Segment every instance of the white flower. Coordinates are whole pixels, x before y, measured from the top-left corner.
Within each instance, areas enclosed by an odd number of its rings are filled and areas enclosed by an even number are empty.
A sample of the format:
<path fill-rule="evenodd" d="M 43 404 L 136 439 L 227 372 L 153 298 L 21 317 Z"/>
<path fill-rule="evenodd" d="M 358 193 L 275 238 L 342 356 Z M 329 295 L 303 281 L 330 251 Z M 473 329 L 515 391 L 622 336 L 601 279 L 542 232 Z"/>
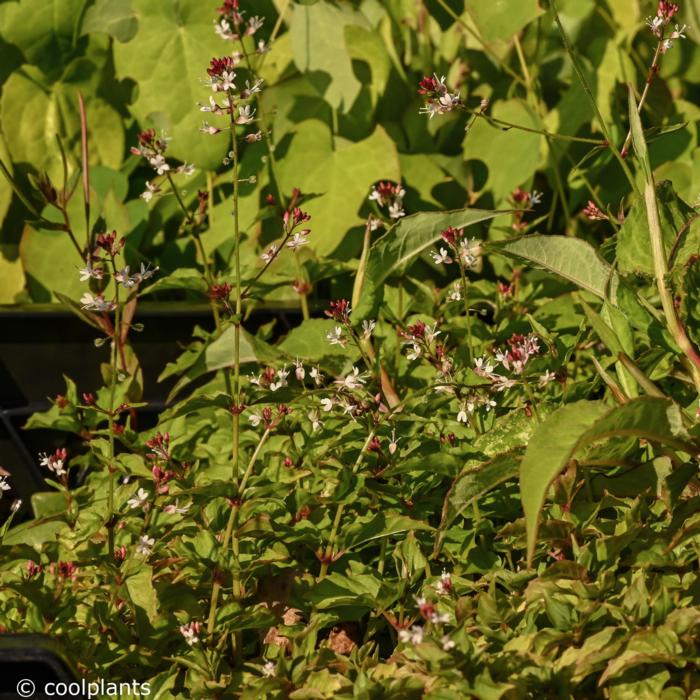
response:
<path fill-rule="evenodd" d="M 646 23 L 654 34 L 657 35 L 664 24 L 664 20 L 663 17 L 657 15 L 652 18 L 647 18 Z"/>
<path fill-rule="evenodd" d="M 251 123 L 254 119 L 254 115 L 255 111 L 251 105 L 240 106 L 236 120 L 236 124 L 242 125 Z"/>
<path fill-rule="evenodd" d="M 363 336 L 366 340 L 370 338 L 376 326 L 376 321 L 372 320 L 364 320 L 362 323 L 363 332 Z"/>
<path fill-rule="evenodd" d="M 117 272 L 114 277 L 116 281 L 122 284 L 126 288 L 133 288 L 137 283 L 137 277 L 129 277 L 129 266 L 126 266 L 125 268 Z"/>
<path fill-rule="evenodd" d="M 318 409 L 312 409 L 307 415 L 312 424 L 312 430 L 316 432 L 324 425 L 320 419 L 320 415 Z"/>
<path fill-rule="evenodd" d="M 492 380 L 494 389 L 499 392 L 502 392 L 512 387 L 516 384 L 516 380 L 508 378 L 502 375 L 496 375 L 491 375 L 490 378 Z"/>
<path fill-rule="evenodd" d="M 450 622 L 450 615 L 446 613 L 439 614 L 441 613 L 434 612 L 434 613 L 430 615 L 430 622 L 434 624 L 444 624 Z"/>
<path fill-rule="evenodd" d="M 127 505 L 132 509 L 137 508 L 147 510 L 148 506 L 148 502 L 150 497 L 149 493 L 143 488 L 139 488 L 135 495 L 127 501 Z"/>
<path fill-rule="evenodd" d="M 337 380 L 334 382 L 350 390 L 361 388 L 366 382 L 362 377 L 360 371 L 357 367 L 353 367 L 353 371 L 342 379 Z"/>
<path fill-rule="evenodd" d="M 422 349 L 418 344 L 414 342 L 411 349 L 407 354 L 407 359 L 411 361 L 417 359 L 421 355 Z"/>
<path fill-rule="evenodd" d="M 100 268 L 94 268 L 88 260 L 86 267 L 79 269 L 80 281 L 85 281 L 91 278 L 98 279 L 103 279 L 103 270 Z"/>
<path fill-rule="evenodd" d="M 255 34 L 264 24 L 264 19 L 257 16 L 253 16 L 248 22 L 248 26 L 246 29 L 246 34 L 251 35 Z"/>
<path fill-rule="evenodd" d="M 274 259 L 277 254 L 278 250 L 278 246 L 276 244 L 272 244 L 260 257 L 265 263 L 269 263 Z"/>
<path fill-rule="evenodd" d="M 339 345 L 344 347 L 348 342 L 343 333 L 343 328 L 340 326 L 335 326 L 333 330 L 329 331 L 326 335 L 326 338 L 331 345 Z"/>
<path fill-rule="evenodd" d="M 441 331 L 437 331 L 435 326 L 432 327 L 426 324 L 425 326 L 424 335 L 428 342 L 432 342 L 437 336 L 441 334 Z"/>
<path fill-rule="evenodd" d="M 150 555 L 155 542 L 154 538 L 150 538 L 146 535 L 142 535 L 139 540 L 139 543 L 136 548 L 137 553 L 142 554 L 146 556 Z"/>
<path fill-rule="evenodd" d="M 541 203 L 543 195 L 543 193 L 537 190 L 533 190 L 533 191 L 529 193 L 529 199 L 530 205 L 537 205 Z"/>
<path fill-rule="evenodd" d="M 234 82 L 237 74 L 233 71 L 222 71 L 221 76 L 221 82 L 215 86 L 211 86 L 214 92 L 221 91 L 226 91 L 230 90 L 235 89 L 235 84 Z"/>
<path fill-rule="evenodd" d="M 189 164 L 185 162 L 185 163 L 177 167 L 177 174 L 183 174 L 186 176 L 191 176 L 195 171 L 195 167 L 193 164 Z"/>
<path fill-rule="evenodd" d="M 467 406 L 463 405 L 457 415 L 457 421 L 461 423 L 468 423 Z"/>
<path fill-rule="evenodd" d="M 222 18 L 219 22 L 215 24 L 215 31 L 217 35 L 221 38 L 225 40 L 234 40 L 236 36 L 231 30 L 231 25 L 227 20 Z"/>
<path fill-rule="evenodd" d="M 221 129 L 209 124 L 205 121 L 199 131 L 204 134 L 213 135 L 220 133 Z"/>
<path fill-rule="evenodd" d="M 440 595 L 449 595 L 452 590 L 453 584 L 452 585 L 451 575 L 444 569 L 442 573 L 440 579 L 436 585 L 436 592 Z"/>
<path fill-rule="evenodd" d="M 321 406 L 323 411 L 326 412 L 330 412 L 332 409 L 334 405 L 334 401 L 331 397 L 326 397 L 321 400 Z"/>
<path fill-rule="evenodd" d="M 393 219 L 397 219 L 405 216 L 405 212 L 403 208 L 401 200 L 398 199 L 389 205 L 388 211 L 389 217 Z"/>
<path fill-rule="evenodd" d="M 295 371 L 295 376 L 297 380 L 301 382 L 305 379 L 306 374 L 305 369 L 302 362 L 298 358 L 294 361 Z"/>
<path fill-rule="evenodd" d="M 486 407 L 486 412 L 488 412 L 493 408 L 497 407 L 497 403 L 493 399 L 489 399 L 484 402 L 485 409 Z"/>
<path fill-rule="evenodd" d="M 256 52 L 257 54 L 261 54 L 265 53 L 269 50 L 269 46 L 268 45 L 264 40 L 260 39 L 257 44 Z"/>
<path fill-rule="evenodd" d="M 164 507 L 164 512 L 168 514 L 177 514 L 181 515 L 186 514 L 189 510 L 192 504 L 190 503 L 186 504 L 182 506 L 179 506 L 179 501 L 175 500 L 177 501 L 173 504 L 169 504 Z"/>
<path fill-rule="evenodd" d="M 157 155 L 149 159 L 149 162 L 156 171 L 158 175 L 162 175 L 166 172 L 170 170 L 170 167 L 162 154 L 157 154 Z"/>
<path fill-rule="evenodd" d="M 455 642 L 450 639 L 449 635 L 444 635 L 441 639 L 441 646 L 444 651 L 449 651 L 455 647 Z"/>
<path fill-rule="evenodd" d="M 440 248 L 439 252 L 430 252 L 435 264 L 449 264 L 453 262 L 451 257 L 449 256 L 448 251 L 444 248 Z"/>
<path fill-rule="evenodd" d="M 93 295 L 87 292 L 81 297 L 80 301 L 83 309 L 101 312 L 104 311 L 110 311 L 117 307 L 114 302 L 105 300 L 103 295 L 99 294 L 93 296 Z"/>
<path fill-rule="evenodd" d="M 261 79 L 255 81 L 252 85 L 246 80 L 246 86 L 244 90 L 242 90 L 241 95 L 242 99 L 248 99 L 254 95 L 261 92 L 261 87 L 263 82 Z"/>
<path fill-rule="evenodd" d="M 400 630 L 398 635 L 401 642 L 408 643 L 415 645 L 421 644 L 423 640 L 424 632 L 422 627 L 415 625 L 408 630 Z"/>
<path fill-rule="evenodd" d="M 455 283 L 449 296 L 449 300 L 454 302 L 455 301 L 461 301 L 462 297 L 461 291 L 462 287 L 460 282 Z"/>
<path fill-rule="evenodd" d="M 476 358 L 474 361 L 475 366 L 474 371 L 477 375 L 483 376 L 487 376 L 491 375 L 494 371 L 494 366 L 490 364 L 486 358 Z"/>
<path fill-rule="evenodd" d="M 192 646 L 198 642 L 199 642 L 199 634 L 201 630 L 201 623 L 194 621 L 192 621 L 185 625 L 181 625 L 179 629 L 185 640 L 189 646 Z"/>
<path fill-rule="evenodd" d="M 670 38 L 675 40 L 680 38 L 685 39 L 686 37 L 685 32 L 688 27 L 684 23 L 680 28 L 678 24 L 675 25 L 675 31 L 671 32 Z"/>
<path fill-rule="evenodd" d="M 310 232 L 307 228 L 303 230 L 298 232 L 288 241 L 286 245 L 289 249 L 294 250 L 303 245 L 305 245 L 309 243 L 308 237 Z"/>
<path fill-rule="evenodd" d="M 276 672 L 276 664 L 272 661 L 267 661 L 262 668 L 262 676 L 269 678 L 274 676 Z"/>
<path fill-rule="evenodd" d="M 260 415 L 254 413 L 250 415 L 249 420 L 250 424 L 254 427 L 258 427 L 260 424 L 262 419 Z"/>
<path fill-rule="evenodd" d="M 556 374 L 548 370 L 544 374 L 539 377 L 538 382 L 539 386 L 543 387 L 547 385 L 556 379 Z"/>
<path fill-rule="evenodd" d="M 310 369 L 310 377 L 313 379 L 316 386 L 320 386 L 322 383 L 324 377 L 320 370 L 318 366 Z"/>
<path fill-rule="evenodd" d="M 161 193 L 161 188 L 157 185 L 151 182 L 146 182 L 146 190 L 139 196 L 146 202 L 150 202 L 153 196 Z"/>
<path fill-rule="evenodd" d="M 55 454 L 48 455 L 45 453 L 39 453 L 40 461 L 40 465 L 46 467 L 58 477 L 65 475 L 66 471 L 64 467 L 64 460 Z"/>
<path fill-rule="evenodd" d="M 290 372 L 284 367 L 276 372 L 277 379 L 269 384 L 270 391 L 275 391 L 280 388 L 284 387 L 288 385 L 287 378 Z"/>
<path fill-rule="evenodd" d="M 0 476 L 0 492 L 4 492 L 9 491 L 11 487 L 7 481 L 7 477 L 5 476 Z"/>

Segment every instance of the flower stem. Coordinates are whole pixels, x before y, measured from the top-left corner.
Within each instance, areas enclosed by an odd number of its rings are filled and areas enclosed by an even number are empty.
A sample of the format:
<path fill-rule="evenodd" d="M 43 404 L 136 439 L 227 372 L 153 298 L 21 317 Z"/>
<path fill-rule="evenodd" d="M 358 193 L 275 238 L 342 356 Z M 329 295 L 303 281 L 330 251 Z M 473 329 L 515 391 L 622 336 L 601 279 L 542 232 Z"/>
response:
<path fill-rule="evenodd" d="M 114 549 L 114 507 L 115 475 L 116 471 L 114 463 L 115 457 L 115 445 L 114 422 L 119 345 L 121 341 L 121 312 L 119 296 L 119 286 L 115 278 L 115 319 L 112 334 L 110 402 L 108 417 L 109 445 L 109 463 L 108 470 L 109 476 L 107 509 L 108 513 L 107 527 L 108 531 L 108 555 L 112 556 Z M 116 266 L 112 257 L 112 266 L 114 274 L 116 274 Z"/>
<path fill-rule="evenodd" d="M 463 290 L 463 298 L 466 316 L 468 349 L 469 361 L 471 363 L 474 357 L 473 344 L 472 327 L 468 289 L 468 280 L 461 260 L 458 260 Z"/>

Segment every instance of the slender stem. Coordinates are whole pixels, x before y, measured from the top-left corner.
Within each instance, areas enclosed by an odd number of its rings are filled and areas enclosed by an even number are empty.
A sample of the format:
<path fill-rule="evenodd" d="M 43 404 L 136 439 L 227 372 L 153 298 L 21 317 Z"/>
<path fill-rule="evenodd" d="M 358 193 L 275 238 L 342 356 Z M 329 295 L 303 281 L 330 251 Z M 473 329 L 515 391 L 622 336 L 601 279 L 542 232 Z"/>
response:
<path fill-rule="evenodd" d="M 114 464 L 115 456 L 115 446 L 114 419 L 119 347 L 121 340 L 121 312 L 119 296 L 119 285 L 115 279 L 115 320 L 112 333 L 110 401 L 108 419 L 109 443 L 109 462 L 108 471 L 109 475 L 108 494 L 108 518 L 107 522 L 108 534 L 108 555 L 112 556 L 114 549 L 114 505 L 115 477 L 116 469 Z M 116 274 L 116 265 L 112 257 L 113 274 Z"/>
<path fill-rule="evenodd" d="M 468 349 L 469 361 L 472 362 L 474 356 L 472 330 L 472 325 L 469 301 L 468 282 L 462 261 L 458 258 L 458 266 L 459 266 L 463 290 L 463 298 L 466 316 Z"/>
<path fill-rule="evenodd" d="M 519 62 L 527 90 L 529 95 L 532 86 L 532 81 L 519 37 L 517 33 L 513 37 L 514 44 Z"/>
<path fill-rule="evenodd" d="M 662 54 L 661 51 L 663 44 L 663 38 L 658 42 L 649 72 L 647 77 L 645 86 L 639 102 L 636 109 L 640 115 L 644 105 L 658 68 L 659 61 Z M 630 127 L 620 153 L 626 156 L 632 139 L 632 129 Z"/>

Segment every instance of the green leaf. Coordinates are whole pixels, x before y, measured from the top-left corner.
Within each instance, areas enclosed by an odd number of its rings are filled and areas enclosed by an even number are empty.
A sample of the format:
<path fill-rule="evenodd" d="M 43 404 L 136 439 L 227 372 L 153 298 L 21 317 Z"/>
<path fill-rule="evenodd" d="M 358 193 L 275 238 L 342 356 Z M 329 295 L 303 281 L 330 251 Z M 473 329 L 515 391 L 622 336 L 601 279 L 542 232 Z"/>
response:
<path fill-rule="evenodd" d="M 93 32 L 104 32 L 121 42 L 127 42 L 134 37 L 138 29 L 138 20 L 131 6 L 131 0 L 96 0 L 95 4 L 90 6 L 85 13 L 81 33 L 86 34 Z"/>
<path fill-rule="evenodd" d="M 694 448 L 687 443 L 680 410 L 677 405 L 665 399 L 642 397 L 631 401 L 625 405 L 611 409 L 602 402 L 581 401 L 563 406 L 550 415 L 535 431 L 529 443 L 520 467 L 520 488 L 526 523 L 528 548 L 528 562 L 531 562 L 537 537 L 538 524 L 546 493 L 551 483 L 578 451 L 595 443 L 617 436 L 642 437 L 654 442 L 671 446 L 686 451 L 694 452 Z"/>
<path fill-rule="evenodd" d="M 473 209 L 464 209 L 448 212 L 424 212 L 402 218 L 371 246 L 359 303 L 352 314 L 355 319 L 363 319 L 375 316 L 383 297 L 383 285 L 390 276 L 399 273 L 411 263 L 415 257 L 429 249 L 440 240 L 441 232 L 451 226 L 457 228 L 467 227 L 493 218 L 502 212 Z"/>
<path fill-rule="evenodd" d="M 497 206 L 517 187 L 529 181 L 534 174 L 540 160 L 539 151 L 544 138 L 540 135 L 516 129 L 505 129 L 493 126 L 483 119 L 479 119 L 472 127 L 468 136 L 463 143 L 464 156 L 466 160 L 478 160 L 483 162 L 488 169 L 487 189 L 491 190 Z M 495 103 L 490 113 L 494 118 L 533 129 L 541 129 L 542 125 L 526 104 L 520 100 L 514 99 L 508 101 Z M 504 154 L 507 154 L 507 167 L 504 163 Z M 486 6 L 492 3 L 479 3 Z"/>
<path fill-rule="evenodd" d="M 116 43 L 113 47 L 116 70 L 121 79 L 128 77 L 137 81 L 139 88 L 137 100 L 128 107 L 142 127 L 153 125 L 166 130 L 172 138 L 168 155 L 193 163 L 199 167 L 214 170 L 218 167 L 228 148 L 229 142 L 224 133 L 220 138 L 202 135 L 198 130 L 201 120 L 195 105 L 208 99 L 207 89 L 201 82 L 217 45 L 210 15 L 202 10 L 201 0 L 163 0 L 157 3 L 150 0 L 132 0 L 133 10 L 140 19 L 137 35 L 127 44 Z M 174 75 L 177 81 L 177 89 L 162 89 L 173 84 Z M 221 47 L 220 53 L 225 53 L 225 47 Z"/>
<path fill-rule="evenodd" d="M 157 615 L 158 603 L 157 595 L 153 585 L 153 572 L 152 567 L 143 564 L 136 573 L 130 576 L 126 580 L 126 587 L 132 602 L 135 606 L 142 609 L 146 614 L 149 620 L 153 621 Z"/>
<path fill-rule="evenodd" d="M 351 606 L 371 609 L 375 606 L 382 582 L 373 576 L 365 574 L 356 574 L 351 577 L 347 577 L 337 573 L 332 573 L 314 586 L 307 594 L 307 600 L 319 609 L 327 609 L 339 606 Z"/>
<path fill-rule="evenodd" d="M 311 6 L 296 7 L 290 31 L 294 61 L 299 70 L 307 75 L 316 87 L 318 91 L 331 106 L 344 112 L 349 112 L 361 89 L 361 84 L 354 74 L 351 58 L 346 48 L 345 33 L 347 26 L 358 25 L 368 30 L 373 29 L 363 14 L 347 5 L 336 6 L 324 0 Z"/>
<path fill-rule="evenodd" d="M 372 185 L 379 180 L 400 180 L 400 174 L 396 145 L 380 125 L 368 138 L 355 143 L 338 140 L 334 143 L 327 125 L 314 119 L 303 122 L 298 128 L 286 157 L 280 162 L 278 177 L 283 190 L 290 191 L 295 186 L 307 193 L 319 193 L 323 195 L 308 202 L 302 207 L 313 217 L 310 226 L 312 231 L 311 242 L 318 255 L 329 255 L 336 250 L 352 227 L 362 225 L 365 221 L 358 213 L 365 204 Z"/>
<path fill-rule="evenodd" d="M 344 529 L 341 546 L 343 550 L 353 549 L 377 539 L 415 530 L 433 530 L 431 526 L 426 523 L 398 514 L 380 512 L 368 520 L 361 519 L 352 523 Z"/>
<path fill-rule="evenodd" d="M 35 518 L 41 518 L 65 513 L 67 506 L 66 493 L 51 491 L 32 493 L 31 500 L 32 510 Z"/>
<path fill-rule="evenodd" d="M 326 337 L 327 333 L 337 325 L 332 319 L 309 319 L 304 321 L 297 327 L 291 330 L 281 343 L 276 347 L 291 359 L 298 359 L 308 361 L 317 362 L 330 356 L 348 356 L 348 349 L 335 345 L 330 345 Z"/>
<path fill-rule="evenodd" d="M 603 299 L 607 299 L 616 306 L 619 275 L 610 265 L 600 258 L 592 246 L 581 239 L 565 236 L 531 235 L 503 242 L 488 243 L 488 248 L 493 251 L 518 260 L 531 263 L 538 267 L 554 273 Z"/>
<path fill-rule="evenodd" d="M 532 21 L 544 13 L 537 0 L 491 0 L 487 2 L 467 2 L 467 7 L 481 33 L 482 38 L 487 42 L 510 39 Z"/>
<path fill-rule="evenodd" d="M 676 194 L 670 181 L 663 181 L 655 188 L 665 252 L 670 263 L 679 268 L 686 264 L 691 257 L 700 253 L 700 222 L 695 211 Z M 622 274 L 644 274 L 650 277 L 654 275 L 653 259 L 649 241 L 649 231 L 645 201 L 640 197 L 631 209 L 617 235 L 616 254 L 619 269 Z M 673 259 L 669 258 L 674 251 Z"/>

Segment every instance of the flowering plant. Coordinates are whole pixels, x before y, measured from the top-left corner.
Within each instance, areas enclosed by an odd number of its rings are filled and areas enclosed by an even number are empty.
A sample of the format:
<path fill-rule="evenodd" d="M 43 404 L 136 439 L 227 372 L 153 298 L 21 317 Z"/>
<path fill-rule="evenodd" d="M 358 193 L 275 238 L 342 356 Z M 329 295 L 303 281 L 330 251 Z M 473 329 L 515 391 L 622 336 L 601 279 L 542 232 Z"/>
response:
<path fill-rule="evenodd" d="M 598 122 L 574 133 L 509 120 L 495 95 L 470 95 L 436 73 L 414 80 L 421 137 L 453 138 L 456 123 L 467 150 L 483 148 L 482 128 L 551 147 L 550 179 L 505 175 L 480 196 L 476 166 L 462 179 L 469 198 L 451 209 L 424 201 L 390 165 L 360 187 L 384 130 L 355 143 L 340 135 L 363 127 L 341 112 L 352 72 L 328 86 L 318 76 L 327 65 L 315 53 L 296 58 L 332 108 L 331 129 L 311 118 L 284 144 L 274 132 L 294 110 L 279 114 L 285 79 L 268 87 L 269 61 L 285 76 L 285 1 L 273 25 L 237 0 L 226 0 L 207 30 L 224 47 L 199 65 L 198 106 L 207 119 L 196 133 L 200 150 L 217 154 L 216 179 L 200 174 L 181 139 L 150 126 L 134 136 L 131 154 L 147 174 L 135 204 L 161 214 L 175 250 L 191 250 L 191 268 L 170 270 L 158 256 L 149 264 L 133 229 L 124 234 L 91 215 L 87 119 L 82 119 L 85 245 L 76 238 L 69 183 L 58 191 L 47 178 L 38 181 L 45 206 L 36 218 L 48 226 L 58 211 L 63 222 L 53 231 L 73 248 L 75 294 L 63 300 L 92 327 L 107 352 L 101 387 L 78 387 L 72 382 L 26 425 L 73 436 L 37 455 L 50 490 L 33 499 L 34 519 L 18 522 L 16 504 L 0 530 L 0 633 L 37 632 L 58 637 L 85 677 L 148 682 L 155 697 L 530 697 L 535 693 L 616 697 L 697 697 L 697 553 L 700 356 L 696 346 L 698 234 L 695 211 L 667 184 L 656 185 L 641 114 L 671 42 L 686 30 L 669 28 L 680 8 L 662 1 L 648 24 L 656 48 L 642 94 L 629 90 L 622 129 L 609 129 L 554 2 L 547 12 Z M 152 427 L 141 424 L 143 374 L 131 340 L 141 298 L 177 288 L 206 299 L 212 318 L 161 376 L 178 378 L 165 407 Z M 376 39 L 350 9 L 325 2 L 294 5 L 291 35 L 298 43 L 320 18 L 341 23 L 371 57 Z M 544 121 L 543 87 L 523 56 L 539 34 L 539 8 L 515 28 L 512 51 L 523 72 L 516 77 Z M 588 180 L 568 198 L 559 169 L 564 154 L 616 178 L 622 205 L 612 214 L 613 195 Z M 275 293 L 299 307 L 300 323 L 290 329 L 256 328 L 249 315 Z M 320 151 L 324 173 L 361 165 L 339 197 L 331 184 L 284 164 L 298 147 L 309 161 Z M 426 43 L 445 21 L 455 35 L 475 30 L 445 2 L 446 20 L 423 16 Z M 557 217 L 586 236 L 541 233 Z M 327 257 L 337 207 L 349 216 Z M 477 8 L 473 18 L 482 32 L 499 32 Z M 1 472 L 0 496 L 13 490 L 13 474 Z M 318 143 L 319 136 L 333 140 L 330 156 Z M 182 189 L 190 177 L 198 183 L 193 194 Z M 513 67 L 498 59 L 499 69 L 508 77 Z"/>

